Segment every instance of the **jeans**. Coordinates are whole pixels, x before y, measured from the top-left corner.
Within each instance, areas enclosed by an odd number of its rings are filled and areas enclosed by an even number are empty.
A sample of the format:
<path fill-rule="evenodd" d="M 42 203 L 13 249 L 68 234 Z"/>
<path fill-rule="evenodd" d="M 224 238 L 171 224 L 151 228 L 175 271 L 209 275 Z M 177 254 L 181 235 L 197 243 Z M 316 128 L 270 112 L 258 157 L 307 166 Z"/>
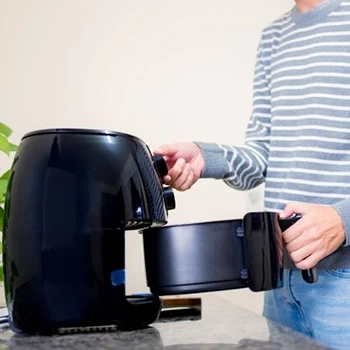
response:
<path fill-rule="evenodd" d="M 333 349 L 346 350 L 350 349 L 350 269 L 342 270 L 318 270 L 318 281 L 312 284 L 308 284 L 302 279 L 301 272 L 297 270 L 285 270 L 283 278 L 283 287 L 275 290 L 265 292 L 264 308 L 263 313 L 265 317 L 282 325 L 304 334 L 312 338 L 317 342 Z"/>

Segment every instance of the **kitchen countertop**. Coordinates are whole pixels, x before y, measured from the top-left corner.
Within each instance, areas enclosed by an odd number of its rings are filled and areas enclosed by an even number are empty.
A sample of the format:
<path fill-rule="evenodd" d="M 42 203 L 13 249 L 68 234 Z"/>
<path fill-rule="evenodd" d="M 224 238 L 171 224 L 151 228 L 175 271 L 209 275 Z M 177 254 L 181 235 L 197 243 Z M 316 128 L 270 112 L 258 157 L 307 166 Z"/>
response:
<path fill-rule="evenodd" d="M 201 314 L 194 317 L 190 316 L 175 318 L 161 318 L 149 327 L 141 330 L 133 331 L 117 331 L 101 333 L 89 333 L 49 336 L 28 336 L 18 335 L 5 328 L 0 331 L 0 350 L 12 349 L 23 350 L 32 349 L 41 350 L 52 349 L 56 350 L 67 349 L 79 350 L 84 349 L 97 349 L 106 350 L 110 349 L 137 350 L 233 350 L 241 349 L 262 350 L 300 350 L 325 350 L 326 348 L 317 344 L 310 339 L 286 329 L 270 323 L 263 317 L 238 306 L 222 298 L 216 293 L 203 293 L 195 296 L 201 298 Z"/>

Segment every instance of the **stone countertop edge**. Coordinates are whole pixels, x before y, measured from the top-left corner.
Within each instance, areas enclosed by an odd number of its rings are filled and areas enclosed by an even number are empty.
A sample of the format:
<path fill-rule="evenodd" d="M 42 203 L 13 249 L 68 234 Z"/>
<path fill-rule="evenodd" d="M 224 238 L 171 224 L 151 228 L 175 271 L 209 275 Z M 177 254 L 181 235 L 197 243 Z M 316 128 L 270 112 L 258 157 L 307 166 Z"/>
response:
<path fill-rule="evenodd" d="M 132 331 L 119 331 L 100 333 L 87 333 L 51 336 L 28 336 L 15 334 L 8 329 L 1 329 L 0 334 L 0 350 L 27 350 L 31 349 L 42 350 L 46 349 L 63 350 L 69 349 L 74 350 L 86 349 L 111 350 L 121 349 L 126 350 L 239 350 L 325 350 L 330 348 L 325 347 L 304 336 L 270 322 L 263 317 L 222 298 L 218 293 L 205 293 L 195 296 L 201 298 L 202 306 L 202 314 L 200 319 L 156 322 L 144 329 Z"/>

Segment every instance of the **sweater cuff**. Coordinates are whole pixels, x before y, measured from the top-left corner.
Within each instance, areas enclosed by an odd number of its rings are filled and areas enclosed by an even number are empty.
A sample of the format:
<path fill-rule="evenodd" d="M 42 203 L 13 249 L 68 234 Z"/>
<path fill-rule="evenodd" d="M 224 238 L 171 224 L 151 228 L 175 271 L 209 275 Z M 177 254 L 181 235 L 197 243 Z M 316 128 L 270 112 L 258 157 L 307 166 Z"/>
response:
<path fill-rule="evenodd" d="M 345 243 L 344 241 L 343 246 L 350 246 L 350 198 L 338 202 L 332 205 L 332 206 L 338 213 L 342 220 L 345 232 L 346 238 Z"/>
<path fill-rule="evenodd" d="M 201 149 L 203 155 L 204 161 L 204 169 L 201 175 L 201 179 L 202 178 L 223 179 L 229 171 L 229 166 L 227 161 L 225 157 L 225 150 L 215 143 L 199 142 L 194 141 Z"/>

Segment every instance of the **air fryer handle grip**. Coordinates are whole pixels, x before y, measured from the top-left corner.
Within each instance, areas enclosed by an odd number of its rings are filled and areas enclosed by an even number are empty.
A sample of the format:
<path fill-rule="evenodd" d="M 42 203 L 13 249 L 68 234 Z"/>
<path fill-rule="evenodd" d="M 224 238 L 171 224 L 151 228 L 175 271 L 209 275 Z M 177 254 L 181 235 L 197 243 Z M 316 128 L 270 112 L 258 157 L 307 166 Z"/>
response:
<path fill-rule="evenodd" d="M 279 223 L 282 233 L 286 230 L 300 219 L 303 216 L 300 214 L 296 214 L 288 218 L 282 218 L 284 219 L 279 218 Z M 313 283 L 317 281 L 317 270 L 315 266 L 314 268 L 301 271 L 304 281 L 308 283 Z"/>
<path fill-rule="evenodd" d="M 300 214 L 293 214 L 295 215 L 285 218 L 280 218 L 278 219 L 279 225 L 281 229 L 282 233 L 283 232 L 293 225 L 295 223 L 300 219 L 302 218 L 302 215 Z"/>

